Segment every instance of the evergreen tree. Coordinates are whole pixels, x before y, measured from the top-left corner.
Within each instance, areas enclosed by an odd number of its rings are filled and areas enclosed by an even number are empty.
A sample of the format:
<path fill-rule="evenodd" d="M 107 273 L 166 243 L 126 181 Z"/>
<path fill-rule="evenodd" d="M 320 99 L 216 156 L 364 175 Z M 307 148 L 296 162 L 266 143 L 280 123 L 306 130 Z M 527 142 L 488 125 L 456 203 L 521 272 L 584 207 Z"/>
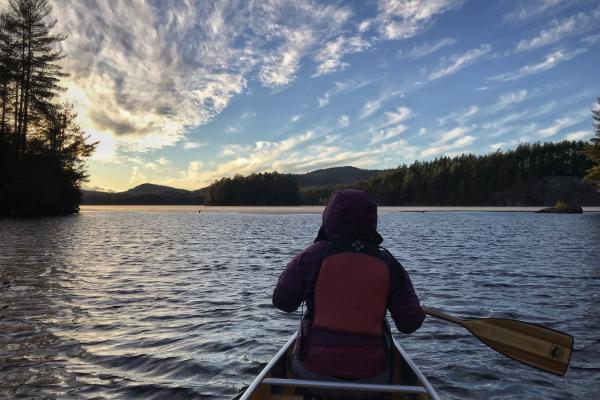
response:
<path fill-rule="evenodd" d="M 65 55 L 55 49 L 57 44 L 65 39 L 65 35 L 58 35 L 50 33 L 57 21 L 47 19 L 52 10 L 47 0 L 11 0 L 6 15 L 6 29 L 8 34 L 12 39 L 12 51 L 14 90 L 14 115 L 13 126 L 21 153 L 26 150 L 28 133 L 31 125 L 35 125 L 41 121 L 44 113 L 52 106 L 52 102 L 60 89 L 59 82 L 61 78 L 66 76 L 58 63 Z"/>
<path fill-rule="evenodd" d="M 595 109 L 592 109 L 592 116 L 594 123 L 595 131 L 595 135 L 585 147 L 584 151 L 589 160 L 593 162 L 594 166 L 587 170 L 587 174 L 584 178 L 585 181 L 595 185 L 598 191 L 600 191 L 600 99 L 599 97 Z"/>
<path fill-rule="evenodd" d="M 76 123 L 72 106 L 56 103 L 56 97 L 60 89 L 60 79 L 65 76 L 57 62 L 65 56 L 55 46 L 66 37 L 51 32 L 57 21 L 47 21 L 51 10 L 47 0 L 10 0 L 7 10 L 0 10 L 0 212 L 0 216 L 63 214 L 77 211 L 81 198 L 79 187 L 86 177 L 84 160 L 92 154 L 97 143 L 88 143 L 88 138 Z"/>

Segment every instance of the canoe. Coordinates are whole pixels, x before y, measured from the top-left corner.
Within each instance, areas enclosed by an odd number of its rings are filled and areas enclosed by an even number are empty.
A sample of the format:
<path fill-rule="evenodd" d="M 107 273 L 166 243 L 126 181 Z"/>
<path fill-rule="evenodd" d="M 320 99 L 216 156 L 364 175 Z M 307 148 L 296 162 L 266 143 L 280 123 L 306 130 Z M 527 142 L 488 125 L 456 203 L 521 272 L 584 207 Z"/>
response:
<path fill-rule="evenodd" d="M 243 400 L 301 400 L 326 399 L 304 393 L 306 388 L 319 389 L 333 389 L 339 393 L 347 393 L 351 396 L 356 393 L 373 392 L 371 399 L 402 400 L 436 400 L 440 399 L 432 386 L 395 339 L 393 340 L 394 348 L 394 363 L 393 378 L 391 384 L 376 384 L 354 383 L 350 381 L 320 381 L 296 379 L 288 367 L 296 334 L 294 334 L 265 367 L 238 399 Z M 327 400 L 343 399 L 348 397 L 343 395 L 335 397 L 327 396 Z"/>

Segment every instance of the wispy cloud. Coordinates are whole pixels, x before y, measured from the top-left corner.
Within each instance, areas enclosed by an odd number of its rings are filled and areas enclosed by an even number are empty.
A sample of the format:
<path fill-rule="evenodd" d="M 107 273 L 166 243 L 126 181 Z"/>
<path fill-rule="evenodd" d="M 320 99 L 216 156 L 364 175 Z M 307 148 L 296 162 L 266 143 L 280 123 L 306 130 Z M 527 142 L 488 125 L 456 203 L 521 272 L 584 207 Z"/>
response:
<path fill-rule="evenodd" d="M 478 113 L 480 109 L 478 106 L 472 105 L 466 109 L 464 109 L 459 111 L 455 111 L 440 118 L 438 118 L 438 125 L 444 125 L 451 121 L 457 122 L 462 125 L 466 123 L 470 118 Z"/>
<path fill-rule="evenodd" d="M 468 66 L 473 64 L 486 55 L 491 51 L 491 46 L 488 44 L 484 44 L 477 48 L 461 54 L 457 54 L 443 58 L 438 67 L 427 75 L 426 82 L 435 80 L 455 73 Z M 425 83 L 424 81 L 419 83 Z"/>
<path fill-rule="evenodd" d="M 595 25 L 593 21 L 597 18 L 592 17 L 581 12 L 562 20 L 553 20 L 548 28 L 543 30 L 535 37 L 528 39 L 524 39 L 519 42 L 516 48 L 517 52 L 527 51 L 558 42 L 564 38 L 574 34 L 584 32 L 592 28 Z"/>
<path fill-rule="evenodd" d="M 545 15 L 548 11 L 562 4 L 568 3 L 568 0 L 530 0 L 526 2 L 518 2 L 516 9 L 505 15 L 503 19 L 508 22 L 515 22 L 527 20 Z"/>
<path fill-rule="evenodd" d="M 302 114 L 297 114 L 293 116 L 292 115 L 291 122 L 294 123 L 298 121 L 303 118 L 304 115 Z"/>
<path fill-rule="evenodd" d="M 408 58 L 415 59 L 421 58 L 432 54 L 445 47 L 453 45 L 458 41 L 452 38 L 444 38 L 434 43 L 426 42 L 418 46 L 413 47 L 412 51 L 406 52 L 400 52 L 399 56 Z"/>
<path fill-rule="evenodd" d="M 477 137 L 470 135 L 465 135 L 471 131 L 476 127 L 472 126 L 473 127 L 456 127 L 450 130 L 446 131 L 439 135 L 438 140 L 429 147 L 420 152 L 420 157 L 430 157 L 436 155 L 452 152 L 456 152 L 459 150 L 464 149 L 476 141 Z"/>
<path fill-rule="evenodd" d="M 403 39 L 413 37 L 428 27 L 436 16 L 461 7 L 465 1 L 461 0 L 427 0 L 415 1 L 393 0 L 379 0 L 378 7 L 379 12 L 375 22 L 378 24 L 378 30 L 382 37 L 386 39 Z"/>
<path fill-rule="evenodd" d="M 374 133 L 372 134 L 370 144 L 374 144 L 386 141 L 404 132 L 409 128 L 402 123 L 411 117 L 412 111 L 406 107 L 400 107 L 395 111 L 384 113 L 384 122 L 378 126 L 373 128 Z"/>
<path fill-rule="evenodd" d="M 206 145 L 206 143 L 191 142 L 187 141 L 188 142 L 184 142 L 183 147 L 186 150 L 194 149 Z"/>
<path fill-rule="evenodd" d="M 564 136 L 564 139 L 567 140 L 575 141 L 584 140 L 590 138 L 594 136 L 594 132 L 590 130 L 586 130 L 582 131 L 578 131 L 570 133 Z"/>
<path fill-rule="evenodd" d="M 593 45 L 600 42 L 600 33 L 596 34 L 595 34 L 587 36 L 581 39 L 583 42 L 588 44 L 589 45 Z"/>
<path fill-rule="evenodd" d="M 546 55 L 545 60 L 536 64 L 526 65 L 517 70 L 517 71 L 505 73 L 494 76 L 488 79 L 490 81 L 510 81 L 519 79 L 526 76 L 543 72 L 553 68 L 560 63 L 571 59 L 588 51 L 584 48 L 570 50 L 560 49 Z"/>
<path fill-rule="evenodd" d="M 376 113 L 385 103 L 394 98 L 398 97 L 404 97 L 403 92 L 397 91 L 391 92 L 385 92 L 378 97 L 367 100 L 362 107 L 359 113 L 359 119 L 364 119 L 369 117 Z"/>
<path fill-rule="evenodd" d="M 167 159 L 164 156 L 159 158 L 156 161 L 159 165 L 164 166 L 168 165 L 172 162 L 171 161 Z"/>
<path fill-rule="evenodd" d="M 349 126 L 350 122 L 349 117 L 346 115 L 341 115 L 338 121 L 338 123 L 339 127 L 343 128 Z"/>
<path fill-rule="evenodd" d="M 344 37 L 346 36 L 338 36 L 336 39 L 326 44 L 325 47 L 320 50 L 315 57 L 315 59 L 319 64 L 316 71 L 312 77 L 316 77 L 328 74 L 345 69 L 349 64 L 343 61 L 343 57 L 347 54 L 360 52 L 370 47 L 370 43 L 360 36 Z"/>
<path fill-rule="evenodd" d="M 488 108 L 488 111 L 494 113 L 505 109 L 515 104 L 520 103 L 524 101 L 528 98 L 529 94 L 527 90 L 524 89 L 516 92 L 507 93 L 500 96 L 498 101 L 493 105 Z"/>
<path fill-rule="evenodd" d="M 589 118 L 589 109 L 583 109 L 563 116 L 554 120 L 552 124 L 543 129 L 539 130 L 539 136 L 545 138 L 554 136 L 564 129 L 570 127 L 579 123 L 583 121 L 587 118 Z"/>
<path fill-rule="evenodd" d="M 352 91 L 357 90 L 371 83 L 371 81 L 365 80 L 350 80 L 346 81 L 338 81 L 334 82 L 332 89 L 324 93 L 323 96 L 318 98 L 319 109 L 329 104 L 331 98 L 343 92 L 348 92 Z"/>

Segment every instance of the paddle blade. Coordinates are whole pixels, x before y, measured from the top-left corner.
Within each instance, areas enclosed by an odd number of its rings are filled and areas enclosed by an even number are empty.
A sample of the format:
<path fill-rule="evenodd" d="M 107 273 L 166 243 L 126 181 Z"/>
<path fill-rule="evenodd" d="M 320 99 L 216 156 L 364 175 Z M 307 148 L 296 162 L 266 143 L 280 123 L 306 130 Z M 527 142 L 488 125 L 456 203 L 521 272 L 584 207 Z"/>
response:
<path fill-rule="evenodd" d="M 541 370 L 562 376 L 567 372 L 573 348 L 573 336 L 541 326 L 516 320 L 491 318 L 489 319 L 481 319 L 463 320 L 463 325 L 475 336 L 484 343 L 495 350 L 511 358 Z"/>

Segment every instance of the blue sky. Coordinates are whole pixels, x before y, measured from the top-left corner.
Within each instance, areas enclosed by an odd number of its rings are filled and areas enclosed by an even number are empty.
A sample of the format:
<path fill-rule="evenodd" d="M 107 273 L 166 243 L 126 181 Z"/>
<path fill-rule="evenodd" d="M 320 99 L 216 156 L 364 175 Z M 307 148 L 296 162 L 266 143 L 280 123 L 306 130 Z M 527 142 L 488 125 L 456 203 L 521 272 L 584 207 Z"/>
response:
<path fill-rule="evenodd" d="M 70 36 L 62 45 L 66 53 L 65 68 L 70 74 L 64 96 L 78 107 L 79 123 L 100 145 L 89 165 L 90 186 L 121 191 L 145 181 L 196 190 L 221 177 L 267 171 L 300 173 L 326 167 L 346 165 L 377 169 L 466 152 L 481 154 L 514 147 L 521 142 L 588 139 L 594 135 L 590 111 L 600 93 L 600 3 L 596 1 L 543 0 L 505 1 L 448 0 L 327 2 L 295 1 L 95 1 L 54 1 L 57 28 Z"/>

